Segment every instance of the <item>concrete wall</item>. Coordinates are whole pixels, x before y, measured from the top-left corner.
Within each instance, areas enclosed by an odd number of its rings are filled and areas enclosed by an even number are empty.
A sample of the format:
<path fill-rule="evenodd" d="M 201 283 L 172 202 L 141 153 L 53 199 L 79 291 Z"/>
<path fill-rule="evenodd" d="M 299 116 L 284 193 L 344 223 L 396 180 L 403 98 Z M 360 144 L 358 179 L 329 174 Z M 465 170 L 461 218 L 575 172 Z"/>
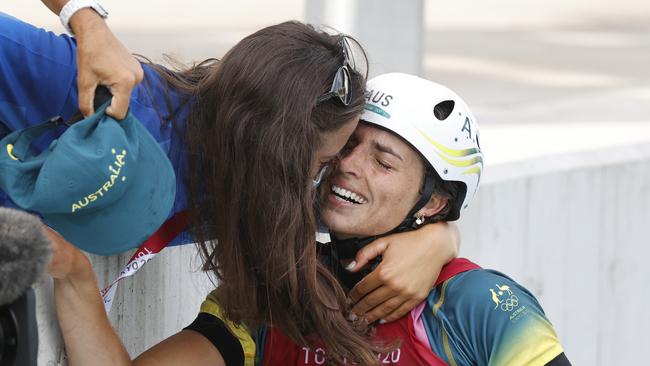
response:
<path fill-rule="evenodd" d="M 650 252 L 648 229 L 650 222 L 650 143 L 550 156 L 492 167 L 475 201 L 461 221 L 463 236 L 462 253 L 487 268 L 494 268 L 506 273 L 525 286 L 537 296 L 558 332 L 567 354 L 574 365 L 631 365 L 650 358 L 650 349 L 645 346 L 644 333 L 650 326 L 650 315 L 646 310 L 650 297 L 647 291 L 650 272 L 647 262 Z"/>

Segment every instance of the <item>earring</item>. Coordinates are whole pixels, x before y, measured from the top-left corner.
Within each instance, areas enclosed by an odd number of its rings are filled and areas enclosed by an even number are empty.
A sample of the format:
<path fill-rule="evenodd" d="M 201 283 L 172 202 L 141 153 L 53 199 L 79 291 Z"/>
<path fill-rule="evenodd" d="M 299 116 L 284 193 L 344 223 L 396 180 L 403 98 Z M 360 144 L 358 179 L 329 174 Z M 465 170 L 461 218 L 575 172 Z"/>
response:
<path fill-rule="evenodd" d="M 420 215 L 422 216 L 416 216 L 416 218 L 415 222 L 417 226 L 419 226 L 423 224 L 425 220 L 424 217 L 424 215 Z"/>

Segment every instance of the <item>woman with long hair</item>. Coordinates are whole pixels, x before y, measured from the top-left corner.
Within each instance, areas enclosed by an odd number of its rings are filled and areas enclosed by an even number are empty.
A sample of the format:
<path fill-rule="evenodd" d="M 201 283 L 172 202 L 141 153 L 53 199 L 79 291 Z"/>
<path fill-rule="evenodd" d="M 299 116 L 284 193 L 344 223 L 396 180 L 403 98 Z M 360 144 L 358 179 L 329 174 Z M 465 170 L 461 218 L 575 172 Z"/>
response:
<path fill-rule="evenodd" d="M 365 75 L 355 68 L 349 44 L 354 41 L 342 35 L 330 35 L 298 22 L 287 22 L 262 29 L 238 42 L 221 60 L 209 60 L 178 72 L 144 61 L 144 82 L 134 89 L 130 110 L 166 151 L 178 178 L 177 193 L 172 213 L 189 210 L 192 238 L 201 248 L 206 270 L 212 271 L 220 281 L 217 299 L 229 319 L 253 328 L 261 324 L 272 324 L 299 343 L 307 344 L 309 335 L 318 334 L 320 341 L 342 358 L 368 364 L 374 362 L 374 346 L 346 319 L 347 299 L 336 279 L 318 262 L 314 234 L 318 226 L 314 210 L 314 179 L 343 146 L 355 128 L 365 104 Z M 10 105 L 26 111 L 21 120 L 2 118 L 0 134 L 33 124 L 57 114 L 66 119 L 77 111 L 75 41 L 69 37 L 53 35 L 0 13 L 0 107 Z M 75 283 L 74 266 L 63 270 L 54 267 L 56 306 L 68 354 L 72 364 L 127 364 L 131 362 L 104 313 L 92 272 L 83 271 L 84 284 Z M 422 229 L 416 234 L 384 238 L 379 248 L 408 241 L 412 250 L 421 250 L 424 262 L 406 264 L 422 270 L 390 272 L 390 258 L 386 257 L 383 271 L 360 292 L 375 296 L 361 298 L 364 309 L 393 317 L 392 311 L 404 311 L 425 297 L 442 265 L 456 253 L 455 233 L 444 225 Z M 201 344 L 200 335 L 185 331 L 162 343 L 166 352 L 186 343 Z M 182 348 L 183 363 L 210 364 L 210 357 Z M 48 148 L 48 142 L 41 142 L 38 148 Z M 0 110 L 6 118 L 8 109 Z"/>

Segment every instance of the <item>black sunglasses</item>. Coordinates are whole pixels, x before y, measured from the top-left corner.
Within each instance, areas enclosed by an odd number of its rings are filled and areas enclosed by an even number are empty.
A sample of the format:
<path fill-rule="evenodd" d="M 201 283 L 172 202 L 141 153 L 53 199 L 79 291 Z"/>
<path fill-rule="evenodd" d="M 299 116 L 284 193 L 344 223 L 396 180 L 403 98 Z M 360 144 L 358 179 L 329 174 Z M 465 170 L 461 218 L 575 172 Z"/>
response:
<path fill-rule="evenodd" d="M 327 92 L 318 98 L 317 103 L 318 104 L 336 97 L 339 99 L 344 106 L 349 106 L 352 98 L 350 87 L 351 81 L 350 71 L 355 69 L 354 61 L 349 43 L 346 36 L 343 36 L 339 42 L 343 53 L 344 62 L 342 66 L 337 70 L 329 92 Z"/>

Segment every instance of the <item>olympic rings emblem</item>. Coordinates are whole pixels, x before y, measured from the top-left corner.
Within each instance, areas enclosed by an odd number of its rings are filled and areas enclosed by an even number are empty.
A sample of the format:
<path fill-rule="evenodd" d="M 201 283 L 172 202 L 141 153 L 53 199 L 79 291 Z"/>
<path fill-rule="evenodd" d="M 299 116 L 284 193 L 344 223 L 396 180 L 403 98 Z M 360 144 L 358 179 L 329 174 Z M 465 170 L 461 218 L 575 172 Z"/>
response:
<path fill-rule="evenodd" d="M 518 297 L 515 295 L 511 295 L 511 297 L 502 302 L 500 307 L 502 311 L 507 311 L 507 312 L 511 311 L 518 306 Z"/>

